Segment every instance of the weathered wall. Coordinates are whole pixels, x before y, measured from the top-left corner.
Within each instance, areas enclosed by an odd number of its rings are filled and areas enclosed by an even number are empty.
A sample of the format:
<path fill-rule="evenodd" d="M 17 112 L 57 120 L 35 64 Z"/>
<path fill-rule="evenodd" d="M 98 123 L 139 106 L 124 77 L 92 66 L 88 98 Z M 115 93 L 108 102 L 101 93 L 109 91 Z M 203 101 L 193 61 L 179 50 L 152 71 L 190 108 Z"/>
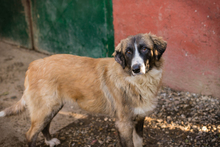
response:
<path fill-rule="evenodd" d="M 111 56 L 114 50 L 114 31 L 113 27 L 112 4 L 112 0 L 67 0 L 63 1 L 59 0 L 11 0 L 2 0 L 0 7 L 0 39 L 17 45 L 47 53 L 67 53 L 98 58 L 99 57 L 107 57 Z"/>
<path fill-rule="evenodd" d="M 9 43 L 21 46 L 28 48 L 32 48 L 30 32 L 29 23 L 28 24 L 27 14 L 25 13 L 27 9 L 25 0 L 9 0 L 11 1 L 5 0 L 1 0 L 0 9 L 0 40 L 2 40 Z"/>
<path fill-rule="evenodd" d="M 167 1 L 159 0 L 145 0 L 147 1 L 139 0 L 134 1 L 132 0 L 113 0 L 113 12 L 115 36 L 115 45 L 119 43 L 120 40 L 130 35 L 141 33 L 151 32 L 159 36 L 162 36 L 168 42 L 168 46 L 164 55 L 165 61 L 165 69 L 163 83 L 177 90 L 185 90 L 198 93 L 207 94 L 211 94 L 217 97 L 220 97 L 220 26 L 220 1 L 214 0 L 165 0 Z"/>
<path fill-rule="evenodd" d="M 106 0 L 101 1 L 97 0 L 68 0 L 64 1 L 56 0 L 31 0 L 31 7 L 32 13 L 33 27 L 34 41 L 35 49 L 42 51 L 46 51 L 52 53 L 66 53 L 79 55 L 83 56 L 98 57 L 104 57 L 111 56 L 114 50 L 114 36 L 113 29 L 112 6 L 112 1 Z"/>

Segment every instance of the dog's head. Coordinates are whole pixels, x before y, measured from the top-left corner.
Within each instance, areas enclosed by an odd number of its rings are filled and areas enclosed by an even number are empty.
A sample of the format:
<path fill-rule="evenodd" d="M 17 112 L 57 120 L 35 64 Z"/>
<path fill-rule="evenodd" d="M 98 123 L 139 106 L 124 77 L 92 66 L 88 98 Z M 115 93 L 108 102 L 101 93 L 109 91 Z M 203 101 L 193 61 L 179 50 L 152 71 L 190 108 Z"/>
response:
<path fill-rule="evenodd" d="M 127 68 L 134 76 L 137 75 L 144 74 L 154 67 L 155 65 L 156 67 L 156 62 L 160 61 L 161 57 L 165 50 L 167 45 L 166 41 L 163 40 L 162 37 L 158 37 L 149 33 L 150 34 L 139 34 L 134 36 L 130 36 L 127 38 L 122 40 L 117 46 L 113 55 L 115 59 L 123 68 L 123 69 Z"/>

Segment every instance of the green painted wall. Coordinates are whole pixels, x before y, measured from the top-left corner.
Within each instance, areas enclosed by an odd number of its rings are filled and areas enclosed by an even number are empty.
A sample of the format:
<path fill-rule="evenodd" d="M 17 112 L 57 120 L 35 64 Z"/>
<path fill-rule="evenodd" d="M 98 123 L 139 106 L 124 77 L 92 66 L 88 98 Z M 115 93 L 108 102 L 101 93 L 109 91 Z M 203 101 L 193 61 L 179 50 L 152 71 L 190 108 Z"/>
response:
<path fill-rule="evenodd" d="M 0 0 L 0 40 L 2 40 L 18 45 L 28 48 L 32 48 L 31 44 L 31 40 L 29 36 L 29 31 L 28 24 L 25 17 L 25 10 L 22 2 L 24 2 L 25 1 L 17 0 Z"/>
<path fill-rule="evenodd" d="M 51 53 L 66 53 L 75 54 L 83 56 L 98 57 L 105 57 L 109 56 L 113 53 L 114 47 L 114 33 L 113 28 L 112 5 L 112 0 L 67 0 L 63 1 L 59 0 L 31 0 L 32 18 L 33 23 L 34 45 L 36 50 L 45 51 Z"/>

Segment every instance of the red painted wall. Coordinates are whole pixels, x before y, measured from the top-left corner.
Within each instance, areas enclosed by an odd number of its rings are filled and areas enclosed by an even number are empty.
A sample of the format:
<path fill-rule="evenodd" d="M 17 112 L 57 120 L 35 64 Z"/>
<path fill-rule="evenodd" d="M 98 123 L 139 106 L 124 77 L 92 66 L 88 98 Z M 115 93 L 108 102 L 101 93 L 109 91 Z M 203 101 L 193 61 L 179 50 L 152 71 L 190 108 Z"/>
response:
<path fill-rule="evenodd" d="M 113 0 L 113 12 L 115 35 L 115 45 L 117 45 L 121 39 L 125 38 L 130 35 L 134 35 L 138 33 L 145 33 L 150 32 L 158 36 L 162 36 L 168 43 L 166 52 L 164 53 L 165 63 L 164 70 L 165 68 L 163 83 L 168 86 L 177 90 L 184 90 L 192 92 L 206 94 L 220 97 L 220 0 L 134 0 Z"/>

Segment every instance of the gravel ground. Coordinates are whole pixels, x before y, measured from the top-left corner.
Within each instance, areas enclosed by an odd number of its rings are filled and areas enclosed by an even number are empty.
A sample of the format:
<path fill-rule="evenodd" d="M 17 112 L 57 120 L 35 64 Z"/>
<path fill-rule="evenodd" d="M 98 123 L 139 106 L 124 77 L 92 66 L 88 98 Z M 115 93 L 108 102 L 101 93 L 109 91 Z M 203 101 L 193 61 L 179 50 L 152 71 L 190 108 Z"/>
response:
<path fill-rule="evenodd" d="M 211 96 L 207 96 L 186 92 L 174 91 L 167 87 L 163 87 L 158 94 L 159 102 L 158 106 L 154 112 L 154 113 L 145 119 L 144 132 L 144 146 L 152 147 L 157 146 L 161 147 L 168 146 L 176 146 L 181 147 L 190 146 L 207 147 L 220 146 L 220 100 Z M 118 138 L 117 132 L 114 126 L 114 119 L 106 117 L 92 116 L 87 116 L 86 118 L 79 121 L 73 123 L 60 130 L 53 135 L 61 140 L 61 145 L 58 147 L 89 147 L 93 146 L 95 147 L 104 146 L 109 147 L 116 146 L 118 142 Z M 38 141 L 38 146 L 46 146 L 43 140 Z"/>

